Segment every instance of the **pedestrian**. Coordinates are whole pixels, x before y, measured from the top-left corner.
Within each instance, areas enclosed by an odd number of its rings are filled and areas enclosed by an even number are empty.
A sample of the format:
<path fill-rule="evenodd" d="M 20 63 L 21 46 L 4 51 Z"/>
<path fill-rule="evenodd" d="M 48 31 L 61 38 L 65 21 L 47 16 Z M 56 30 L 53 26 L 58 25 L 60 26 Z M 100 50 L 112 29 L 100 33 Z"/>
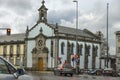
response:
<path fill-rule="evenodd" d="M 64 63 L 65 65 L 67 61 L 65 59 Z"/>

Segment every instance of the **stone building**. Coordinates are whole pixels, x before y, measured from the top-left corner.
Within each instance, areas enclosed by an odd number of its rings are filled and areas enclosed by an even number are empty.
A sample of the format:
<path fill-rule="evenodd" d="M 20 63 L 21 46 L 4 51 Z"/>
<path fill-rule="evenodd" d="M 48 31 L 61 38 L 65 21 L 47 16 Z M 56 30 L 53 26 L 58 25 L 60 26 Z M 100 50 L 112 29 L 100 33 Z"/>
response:
<path fill-rule="evenodd" d="M 120 71 L 120 31 L 117 31 L 116 34 L 116 69 Z"/>
<path fill-rule="evenodd" d="M 20 63 L 16 61 L 20 61 L 23 62 L 25 67 L 27 68 L 39 70 L 47 70 L 48 68 L 52 68 L 56 66 L 60 63 L 64 63 L 65 60 L 71 63 L 73 67 L 76 67 L 76 62 L 79 62 L 78 66 L 79 64 L 80 69 L 85 69 L 94 68 L 92 69 L 99 68 L 104 68 L 105 66 L 100 64 L 104 64 L 104 61 L 101 61 L 100 56 L 101 58 L 101 52 L 102 38 L 103 37 L 101 32 L 99 30 L 97 33 L 93 33 L 90 31 L 86 29 L 83 30 L 79 29 L 77 31 L 77 37 L 76 34 L 76 29 L 68 27 L 57 25 L 59 24 L 51 24 L 47 22 L 47 10 L 48 10 L 45 5 L 45 1 L 43 0 L 42 3 L 41 7 L 38 9 L 39 15 L 38 21 L 36 22 L 34 26 L 29 29 L 29 27 L 27 27 L 26 32 L 22 34 L 13 34 L 9 36 L 4 36 L 6 35 L 0 36 L 0 54 L 3 56 L 7 57 L 7 59 L 14 63 L 15 64 Z M 78 58 L 72 60 L 71 57 L 77 54 Z M 76 36 L 78 41 L 76 45 Z M 11 57 L 11 53 L 13 54 Z M 18 58 L 18 54 L 20 54 L 19 56 Z M 78 53 L 75 52 L 77 51 Z M 16 60 L 19 59 L 21 60 Z"/>
<path fill-rule="evenodd" d="M 13 34 L 10 36 L 4 35 L 0 36 L 0 56 L 2 56 L 12 63 L 13 64 L 17 66 L 18 66 L 23 63 L 24 58 L 25 54 L 25 39 L 24 41 L 25 37 L 25 34 L 23 33 L 19 34 Z"/>
<path fill-rule="evenodd" d="M 44 4 L 46 2 L 42 1 L 42 6 L 38 9 L 39 13 L 39 18 L 37 22 L 31 29 L 27 29 L 26 34 L 27 35 L 26 38 L 27 52 L 26 57 L 27 67 L 31 68 L 31 67 L 35 69 L 44 70 L 50 67 L 53 67 L 58 65 L 60 60 L 62 63 L 66 60 L 72 63 L 71 60 L 71 55 L 76 54 L 75 52 L 76 50 L 76 29 L 63 26 L 61 26 L 57 24 L 49 24 L 47 21 L 47 9 Z M 80 58 L 80 63 L 79 61 L 80 68 L 86 68 L 84 69 L 93 68 L 99 68 L 100 64 L 99 66 L 100 60 L 99 61 L 100 53 L 100 46 L 99 46 L 101 42 L 100 40 L 100 36 L 97 35 L 93 33 L 86 29 L 82 30 L 78 30 L 77 39 L 78 37 L 77 49 L 78 55 Z M 74 63 L 73 65 L 75 66 Z"/>

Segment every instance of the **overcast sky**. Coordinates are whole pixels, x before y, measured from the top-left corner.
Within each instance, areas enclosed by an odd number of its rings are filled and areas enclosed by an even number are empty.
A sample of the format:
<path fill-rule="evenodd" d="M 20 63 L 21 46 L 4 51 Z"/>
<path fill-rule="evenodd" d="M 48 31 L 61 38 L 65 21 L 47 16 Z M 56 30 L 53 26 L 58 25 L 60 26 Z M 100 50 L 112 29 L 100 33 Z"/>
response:
<path fill-rule="evenodd" d="M 78 0 L 79 18 L 79 29 L 84 29 L 86 28 L 91 31 L 95 33 L 97 32 L 95 31 L 102 31 L 105 37 L 106 37 L 106 15 L 107 3 L 109 3 L 109 39 L 110 51 L 108 51 L 112 54 L 115 54 L 115 45 L 116 47 L 115 40 L 115 32 L 119 30 L 120 30 L 120 9 L 119 11 L 120 5 L 119 6 L 120 0 Z M 38 19 L 38 9 L 40 8 L 42 0 L 0 0 L 0 28 L 4 28 L 9 27 L 12 29 L 12 34 L 19 33 L 24 33 L 26 29 L 26 26 L 29 26 L 30 29 L 37 21 Z M 72 1 L 74 0 L 45 0 L 45 5 L 48 9 L 48 22 L 53 24 L 57 23 L 64 26 L 71 27 L 75 28 L 75 22 L 76 18 L 75 16 L 76 4 Z M 0 34 L 6 34 L 6 31 L 0 31 Z"/>

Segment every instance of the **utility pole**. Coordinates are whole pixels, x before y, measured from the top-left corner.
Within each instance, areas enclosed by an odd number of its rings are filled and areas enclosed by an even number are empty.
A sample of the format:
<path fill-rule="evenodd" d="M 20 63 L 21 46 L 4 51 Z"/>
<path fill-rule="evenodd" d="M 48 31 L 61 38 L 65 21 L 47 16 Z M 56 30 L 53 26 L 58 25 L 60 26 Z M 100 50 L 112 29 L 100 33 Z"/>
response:
<path fill-rule="evenodd" d="M 109 3 L 107 3 L 107 69 L 108 67 L 109 56 L 108 51 L 108 13 Z"/>
<path fill-rule="evenodd" d="M 78 47 L 77 49 L 78 45 L 77 47 L 78 42 L 77 37 L 78 31 L 77 33 L 78 27 L 78 1 L 76 0 L 72 1 L 76 3 L 76 54 L 78 57 L 78 49 L 77 51 Z M 76 74 L 80 73 L 79 72 L 79 63 L 78 62 L 80 61 L 76 62 Z"/>

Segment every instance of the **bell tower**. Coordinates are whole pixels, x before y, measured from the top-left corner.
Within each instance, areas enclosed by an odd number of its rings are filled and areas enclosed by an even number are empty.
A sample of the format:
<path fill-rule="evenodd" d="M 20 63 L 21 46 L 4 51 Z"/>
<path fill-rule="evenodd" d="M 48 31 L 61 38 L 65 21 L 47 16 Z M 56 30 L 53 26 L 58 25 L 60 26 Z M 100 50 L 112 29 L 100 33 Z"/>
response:
<path fill-rule="evenodd" d="M 42 2 L 42 6 L 38 9 L 39 13 L 39 18 L 38 23 L 41 22 L 47 22 L 47 10 L 49 10 L 45 7 L 44 3 L 45 5 L 45 1 L 43 0 Z"/>

